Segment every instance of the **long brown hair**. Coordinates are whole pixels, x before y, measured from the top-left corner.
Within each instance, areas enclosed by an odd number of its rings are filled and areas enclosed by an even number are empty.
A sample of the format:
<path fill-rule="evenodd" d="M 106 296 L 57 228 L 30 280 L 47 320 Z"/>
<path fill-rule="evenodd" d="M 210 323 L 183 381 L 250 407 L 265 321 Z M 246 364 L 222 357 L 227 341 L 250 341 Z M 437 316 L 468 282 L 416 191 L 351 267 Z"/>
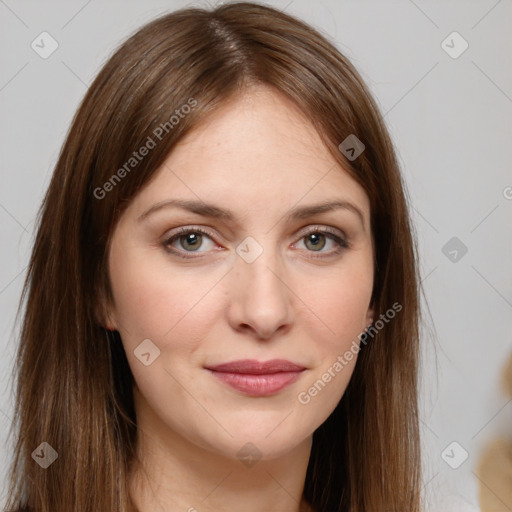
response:
<path fill-rule="evenodd" d="M 133 378 L 118 334 L 102 327 L 102 306 L 112 299 L 107 269 L 108 246 L 117 221 L 131 199 L 150 180 L 178 141 L 217 107 L 254 84 L 264 84 L 286 95 L 309 117 L 335 159 L 369 194 L 375 255 L 375 275 L 372 304 L 378 319 L 395 303 L 401 306 L 400 312 L 365 341 L 347 390 L 331 416 L 315 431 L 303 495 L 317 512 L 420 511 L 420 451 L 417 402 L 419 346 L 419 284 L 416 241 L 409 215 L 407 195 L 390 138 L 377 107 L 355 68 L 328 40 L 306 24 L 273 8 L 248 2 L 226 4 L 212 10 L 190 8 L 166 14 L 142 27 L 122 44 L 107 61 L 88 90 L 72 122 L 38 216 L 38 228 L 18 311 L 25 304 L 16 369 L 17 384 L 15 418 L 17 429 L 7 508 L 43 512 L 131 511 L 128 478 L 135 455 L 137 429 L 132 392 Z M 45 441 L 59 454 L 57 460 L 44 470 L 31 455 Z M 347 158 L 338 145 L 353 134 L 366 146 L 356 159 Z M 145 156 L 132 161 L 133 153 L 150 141 L 155 144 Z"/>

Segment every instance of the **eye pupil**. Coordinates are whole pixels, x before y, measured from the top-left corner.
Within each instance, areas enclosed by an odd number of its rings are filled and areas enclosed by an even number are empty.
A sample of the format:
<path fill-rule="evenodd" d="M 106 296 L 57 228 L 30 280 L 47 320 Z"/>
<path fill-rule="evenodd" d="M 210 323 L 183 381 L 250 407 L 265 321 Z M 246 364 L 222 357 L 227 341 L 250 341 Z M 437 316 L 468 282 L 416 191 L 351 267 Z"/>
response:
<path fill-rule="evenodd" d="M 319 249 L 318 248 L 322 249 L 325 244 L 325 235 L 313 233 L 307 236 L 307 239 L 308 243 L 311 239 L 312 240 L 313 248 Z M 320 237 L 324 237 L 324 244 L 321 244 L 321 240 Z"/>
<path fill-rule="evenodd" d="M 187 241 L 184 243 L 189 244 L 189 241 L 192 246 L 197 246 L 192 248 L 197 249 L 200 244 L 200 237 L 202 236 L 195 233 L 190 233 L 182 237 Z"/>

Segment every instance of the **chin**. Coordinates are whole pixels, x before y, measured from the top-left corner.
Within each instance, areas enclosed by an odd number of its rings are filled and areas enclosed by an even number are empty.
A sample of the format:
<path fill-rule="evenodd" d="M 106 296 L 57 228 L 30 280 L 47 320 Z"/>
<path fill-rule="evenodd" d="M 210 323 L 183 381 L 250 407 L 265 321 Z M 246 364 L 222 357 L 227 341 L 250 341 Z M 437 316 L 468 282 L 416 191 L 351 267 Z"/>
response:
<path fill-rule="evenodd" d="M 309 435 L 301 435 L 284 430 L 278 433 L 278 423 L 273 423 L 272 428 L 267 428 L 267 424 L 258 428 L 245 428 L 242 426 L 235 428 L 233 426 L 227 427 L 228 431 L 233 432 L 233 437 L 224 434 L 220 439 L 204 439 L 200 442 L 195 442 L 201 447 L 217 454 L 222 455 L 234 460 L 249 461 L 246 465 L 250 466 L 252 460 L 274 460 L 284 456 L 292 451 L 308 439 Z"/>

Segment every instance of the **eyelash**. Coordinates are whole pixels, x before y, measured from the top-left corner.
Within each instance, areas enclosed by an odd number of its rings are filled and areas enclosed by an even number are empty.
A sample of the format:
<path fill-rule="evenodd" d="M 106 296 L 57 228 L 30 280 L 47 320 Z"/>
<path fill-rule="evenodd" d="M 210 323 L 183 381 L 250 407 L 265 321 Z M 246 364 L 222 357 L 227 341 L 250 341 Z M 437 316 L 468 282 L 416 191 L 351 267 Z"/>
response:
<path fill-rule="evenodd" d="M 340 254 L 343 251 L 350 248 L 350 244 L 346 239 L 342 238 L 329 229 L 325 228 L 311 227 L 298 239 L 301 240 L 312 234 L 321 234 L 326 235 L 337 244 L 338 247 L 334 250 L 326 254 L 324 253 L 320 256 L 314 255 L 310 256 L 315 259 L 320 258 L 324 258 Z M 192 251 L 186 251 L 176 250 L 170 247 L 173 242 L 181 237 L 191 233 L 205 235 L 212 239 L 214 238 L 209 232 L 199 227 L 189 227 L 185 228 L 180 228 L 178 232 L 167 238 L 163 242 L 164 249 L 168 252 L 184 259 L 195 259 L 201 256 L 185 256 L 186 253 Z M 313 253 L 316 251 L 307 251 Z"/>

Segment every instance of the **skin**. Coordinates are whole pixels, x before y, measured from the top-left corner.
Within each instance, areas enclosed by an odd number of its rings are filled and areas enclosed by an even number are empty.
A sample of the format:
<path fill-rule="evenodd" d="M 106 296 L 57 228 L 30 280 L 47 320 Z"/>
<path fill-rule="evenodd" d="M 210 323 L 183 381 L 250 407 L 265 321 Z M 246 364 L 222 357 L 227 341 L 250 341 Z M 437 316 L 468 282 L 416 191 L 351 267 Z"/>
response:
<path fill-rule="evenodd" d="M 297 400 L 345 352 L 372 321 L 373 252 L 369 200 L 363 189 L 335 162 L 314 129 L 288 99 L 260 85 L 231 100 L 180 141 L 151 182 L 136 195 L 116 226 L 109 252 L 109 271 L 114 300 L 106 312 L 108 326 L 119 331 L 136 384 L 134 392 L 138 426 L 138 454 L 140 461 L 131 475 L 131 493 L 140 511 L 203 512 L 238 510 L 242 504 L 246 512 L 297 512 L 307 510 L 302 497 L 313 432 L 326 420 L 342 397 L 355 366 L 356 356 L 306 405 Z M 219 381 L 204 366 L 244 359 L 268 360 L 283 358 L 307 367 L 297 382 L 269 397 L 251 397 Z M 155 204 L 172 198 L 199 200 L 232 210 L 236 223 L 203 216 L 176 208 L 162 208 L 140 221 L 138 217 Z M 362 211 L 363 221 L 349 209 L 339 209 L 288 222 L 284 217 L 292 208 L 334 199 L 349 201 Z M 264 251 L 250 264 L 238 255 L 237 246 L 250 235 Z M 142 364 L 133 351 L 147 338 L 161 351 L 149 366 Z M 166 244 L 192 259 L 184 259 L 167 251 L 164 243 L 181 227 L 204 227 L 210 235 L 183 235 Z M 316 231 L 317 238 L 303 234 L 308 227 L 330 228 L 350 244 L 336 255 L 337 241 Z M 262 458 L 249 468 L 236 454 L 248 441 L 254 444 Z"/>

